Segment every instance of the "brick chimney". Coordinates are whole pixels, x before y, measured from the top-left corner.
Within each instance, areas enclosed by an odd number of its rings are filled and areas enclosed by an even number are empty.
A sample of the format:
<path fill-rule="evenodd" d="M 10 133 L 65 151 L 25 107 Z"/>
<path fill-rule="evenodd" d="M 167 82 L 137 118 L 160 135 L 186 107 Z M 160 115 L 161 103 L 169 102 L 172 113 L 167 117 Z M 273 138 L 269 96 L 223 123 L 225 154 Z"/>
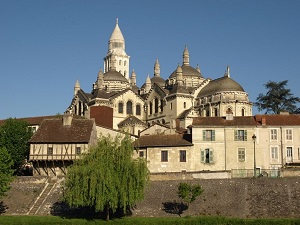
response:
<path fill-rule="evenodd" d="M 265 126 L 266 124 L 266 117 L 264 115 L 261 120 L 262 125 Z"/>

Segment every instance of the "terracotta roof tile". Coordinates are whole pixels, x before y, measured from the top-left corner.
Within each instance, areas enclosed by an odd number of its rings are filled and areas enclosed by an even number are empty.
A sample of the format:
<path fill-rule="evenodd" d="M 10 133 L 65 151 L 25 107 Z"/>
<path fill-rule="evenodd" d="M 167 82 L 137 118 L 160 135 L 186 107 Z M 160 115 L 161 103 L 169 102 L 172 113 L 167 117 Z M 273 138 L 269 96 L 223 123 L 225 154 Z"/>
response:
<path fill-rule="evenodd" d="M 30 140 L 29 143 L 88 143 L 90 139 L 93 127 L 94 121 L 87 119 L 72 119 L 71 125 L 63 125 L 62 118 L 57 118 L 55 119 L 46 119 L 41 123 L 40 127 Z"/>
<path fill-rule="evenodd" d="M 142 136 L 135 141 L 134 144 L 135 148 L 154 147 L 163 147 L 182 146 L 192 146 L 191 139 L 191 135 L 176 134 L 164 135 L 161 134 L 157 135 L 146 135 Z"/>
<path fill-rule="evenodd" d="M 265 118 L 266 122 L 266 125 L 271 126 L 300 126 L 300 114 L 289 114 L 285 115 L 279 114 L 267 114 L 269 115 L 263 114 L 265 115 L 255 115 L 255 118 L 259 125 L 262 125 L 262 118 Z"/>
<path fill-rule="evenodd" d="M 253 126 L 257 125 L 257 124 L 253 116 L 248 116 L 244 117 L 240 116 L 242 117 L 234 117 L 233 120 L 226 120 L 226 118 L 224 117 L 198 117 L 193 119 L 192 127 L 193 126 Z"/>

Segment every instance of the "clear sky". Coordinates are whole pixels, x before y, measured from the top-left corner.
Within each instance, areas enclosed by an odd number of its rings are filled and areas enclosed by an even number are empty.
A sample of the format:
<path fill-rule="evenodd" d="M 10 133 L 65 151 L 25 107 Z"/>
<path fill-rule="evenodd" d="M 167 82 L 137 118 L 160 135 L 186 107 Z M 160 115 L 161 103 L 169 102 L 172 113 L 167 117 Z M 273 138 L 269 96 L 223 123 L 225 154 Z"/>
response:
<path fill-rule="evenodd" d="M 139 87 L 144 83 L 148 74 L 152 77 L 155 58 L 160 59 L 161 75 L 165 80 L 176 68 L 178 63 L 182 63 L 182 54 L 186 44 L 190 54 L 190 63 L 194 68 L 198 63 L 204 77 L 214 79 L 223 76 L 227 65 L 230 65 L 231 78 L 240 83 L 249 95 L 251 102 L 255 101 L 259 93 L 266 93 L 263 84 L 270 80 L 275 81 L 289 80 L 288 85 L 294 95 L 300 97 L 300 42 L 300 0 L 205 0 L 135 0 L 128 1 L 120 0 L 109 1 L 91 0 L 0 0 L 0 119 L 52 115 L 64 112 L 71 102 L 76 78 L 85 92 L 91 92 L 92 83 L 96 81 L 98 71 L 103 65 L 103 59 L 108 49 L 108 41 L 118 18 L 120 27 L 126 42 L 126 51 L 130 57 L 130 71 L 135 70 Z M 259 113 L 254 107 L 253 114 Z"/>

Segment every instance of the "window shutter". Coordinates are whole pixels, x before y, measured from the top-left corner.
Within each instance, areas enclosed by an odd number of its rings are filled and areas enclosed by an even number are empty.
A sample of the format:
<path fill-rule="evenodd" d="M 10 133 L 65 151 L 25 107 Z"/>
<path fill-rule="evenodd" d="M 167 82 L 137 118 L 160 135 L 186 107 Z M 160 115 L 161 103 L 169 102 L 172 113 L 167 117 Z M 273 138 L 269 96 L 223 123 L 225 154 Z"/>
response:
<path fill-rule="evenodd" d="M 213 150 L 210 149 L 209 152 L 209 163 L 213 163 L 214 162 L 213 159 Z"/>
<path fill-rule="evenodd" d="M 215 141 L 215 130 L 212 130 L 212 141 Z"/>
<path fill-rule="evenodd" d="M 247 141 L 247 130 L 245 130 L 244 133 L 244 140 Z"/>
<path fill-rule="evenodd" d="M 203 150 L 201 150 L 201 162 L 204 163 L 205 163 L 205 151 Z"/>
<path fill-rule="evenodd" d="M 206 139 L 206 132 L 207 131 L 203 130 L 203 141 L 207 140 Z"/>
<path fill-rule="evenodd" d="M 236 129 L 234 132 L 234 140 L 237 141 L 238 141 L 238 131 Z"/>

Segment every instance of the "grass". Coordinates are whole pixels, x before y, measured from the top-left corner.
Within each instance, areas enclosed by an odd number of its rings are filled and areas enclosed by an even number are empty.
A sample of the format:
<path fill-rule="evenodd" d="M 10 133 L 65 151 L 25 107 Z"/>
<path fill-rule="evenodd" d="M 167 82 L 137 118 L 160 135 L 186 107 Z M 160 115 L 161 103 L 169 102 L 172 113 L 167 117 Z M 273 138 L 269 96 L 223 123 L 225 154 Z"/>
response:
<path fill-rule="evenodd" d="M 76 219 L 67 219 L 59 217 L 49 216 L 8 216 L 0 216 L 0 224 L 7 225 L 96 225 L 107 224 L 111 225 L 115 224 L 120 225 L 300 225 L 300 219 L 238 219 L 234 218 L 214 217 L 209 217 L 205 216 L 201 217 L 165 218 L 140 218 L 132 217 L 120 219 L 115 219 L 110 221 L 98 220 Z"/>

